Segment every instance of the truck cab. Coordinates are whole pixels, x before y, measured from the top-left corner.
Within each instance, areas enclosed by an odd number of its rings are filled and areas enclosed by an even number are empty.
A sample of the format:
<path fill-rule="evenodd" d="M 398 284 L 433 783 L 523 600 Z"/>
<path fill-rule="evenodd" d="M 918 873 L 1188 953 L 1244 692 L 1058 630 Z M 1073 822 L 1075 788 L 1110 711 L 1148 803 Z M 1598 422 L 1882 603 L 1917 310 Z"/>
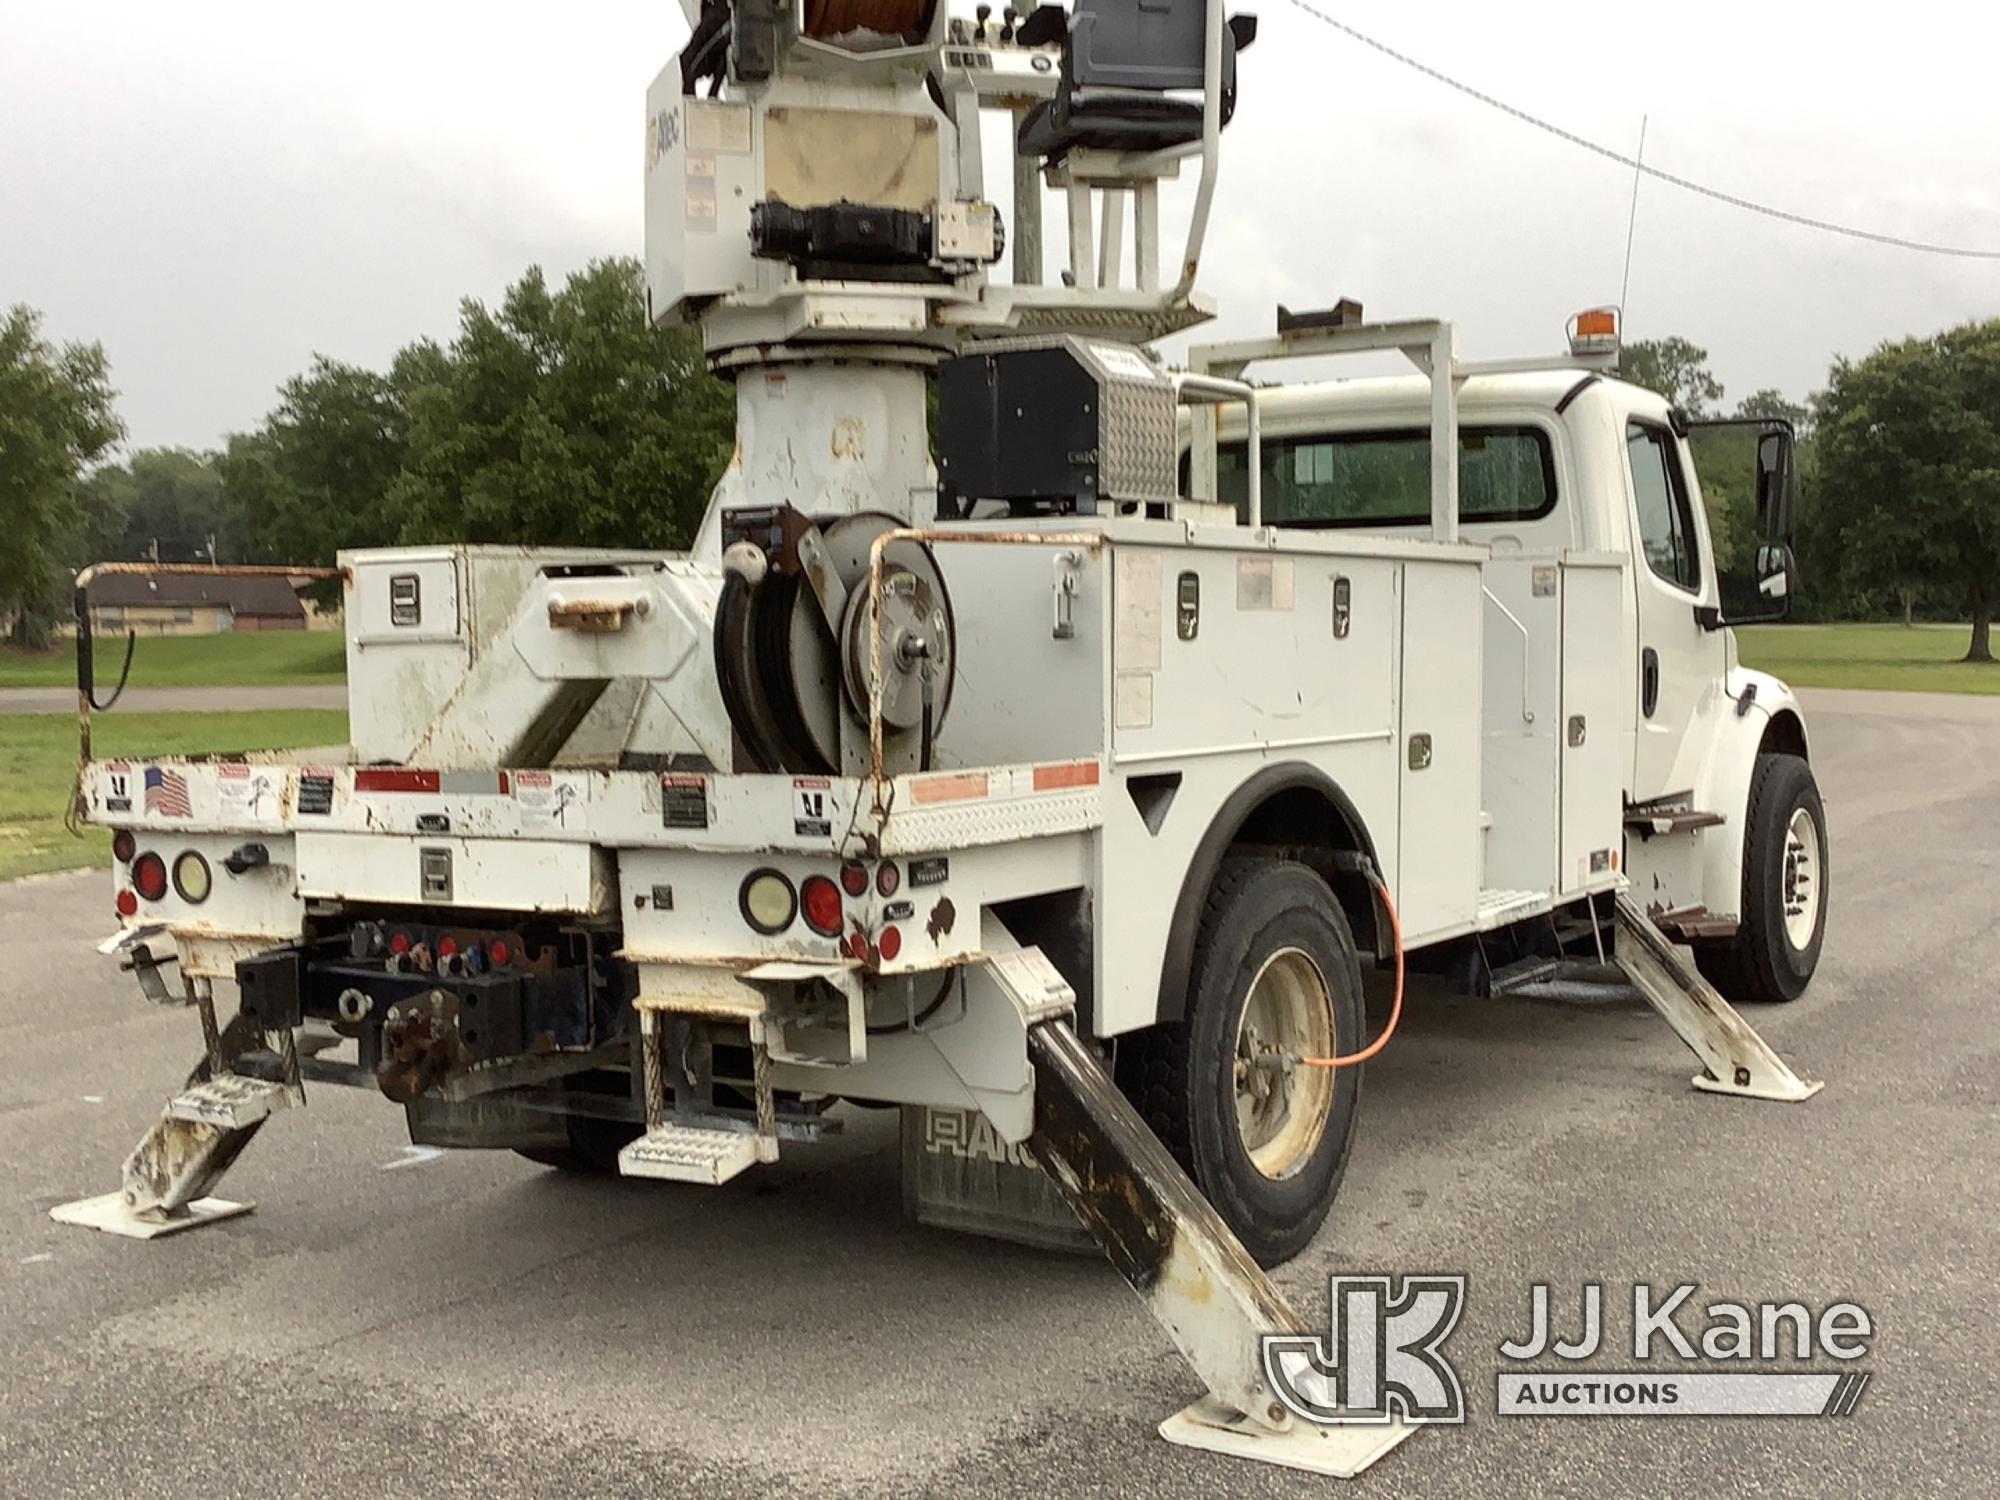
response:
<path fill-rule="evenodd" d="M 1736 999 L 1793 999 L 1816 963 L 1824 922 L 1825 823 L 1811 781 L 1803 713 L 1786 683 L 1742 666 L 1724 598 L 1776 596 L 1778 617 L 1793 576 L 1789 532 L 1790 437 L 1781 424 L 1749 424 L 1783 441 L 1759 445 L 1760 510 L 1766 541 L 1746 561 L 1768 576 L 1737 579 L 1721 574 L 1687 420 L 1658 394 L 1583 365 L 1497 369 L 1465 378 L 1456 389 L 1459 539 L 1486 547 L 1484 820 L 1506 819 L 1515 742 L 1613 733 L 1626 806 L 1625 871 L 1664 930 L 1687 941 Z M 1432 386 L 1425 376 L 1310 382 L 1264 389 L 1260 396 L 1261 522 L 1274 528 L 1422 537 L 1431 531 Z M 1619 569 L 1617 641 L 1566 639 L 1553 596 L 1556 561 L 1593 558 Z M 1543 721 L 1579 652 L 1602 658 L 1589 669 L 1615 678 L 1613 724 Z M 1245 518 L 1247 495 L 1243 415 L 1221 417 L 1214 494 Z M 1782 848 L 1753 848 L 1756 814 L 1768 822 L 1783 812 Z M 1779 776 L 1782 810 L 1759 788 L 1763 773 Z"/>

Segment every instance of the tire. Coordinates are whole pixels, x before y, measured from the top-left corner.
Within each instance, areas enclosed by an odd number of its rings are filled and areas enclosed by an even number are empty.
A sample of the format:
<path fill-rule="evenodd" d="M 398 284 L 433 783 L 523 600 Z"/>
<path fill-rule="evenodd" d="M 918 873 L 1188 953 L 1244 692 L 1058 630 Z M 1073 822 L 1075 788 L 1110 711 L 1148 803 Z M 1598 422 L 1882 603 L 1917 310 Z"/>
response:
<path fill-rule="evenodd" d="M 1697 966 L 1719 992 L 1732 1001 L 1787 1002 L 1802 994 L 1813 976 L 1822 950 L 1830 895 L 1828 845 L 1823 804 L 1807 761 L 1792 754 L 1762 753 L 1753 768 L 1745 816 L 1741 926 L 1728 942 L 1696 946 Z"/>
<path fill-rule="evenodd" d="M 1119 1078 L 1128 1097 L 1255 1260 L 1269 1268 L 1303 1251 L 1329 1213 L 1351 1149 L 1359 1090 L 1359 1069 L 1295 1069 L 1261 1099 L 1238 1085 L 1239 1046 L 1251 1045 L 1248 1032 L 1309 1056 L 1356 1051 L 1364 1027 L 1360 967 L 1349 923 L 1324 879 L 1303 865 L 1273 858 L 1226 860 L 1204 904 L 1193 955 L 1186 1018 L 1119 1039 Z M 1259 990 L 1257 1009 L 1244 1026 L 1255 988 Z"/>
<path fill-rule="evenodd" d="M 618 1175 L 618 1151 L 643 1132 L 643 1126 L 634 1122 L 605 1119 L 592 1116 L 570 1115 L 565 1118 L 570 1143 L 566 1146 L 535 1148 L 516 1148 L 516 1154 L 543 1166 L 565 1173 L 594 1176 Z"/>

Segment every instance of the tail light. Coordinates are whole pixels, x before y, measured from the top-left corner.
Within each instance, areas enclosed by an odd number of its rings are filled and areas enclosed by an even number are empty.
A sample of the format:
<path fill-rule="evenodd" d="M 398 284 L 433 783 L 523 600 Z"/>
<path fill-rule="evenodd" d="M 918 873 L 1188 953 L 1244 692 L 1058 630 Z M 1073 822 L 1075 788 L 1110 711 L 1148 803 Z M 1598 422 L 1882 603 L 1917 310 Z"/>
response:
<path fill-rule="evenodd" d="M 800 889 L 800 901 L 806 924 L 817 934 L 827 937 L 838 937 L 843 927 L 843 905 L 840 892 L 833 881 L 822 875 L 814 875 L 805 880 Z"/>
<path fill-rule="evenodd" d="M 876 888 L 879 895 L 885 899 L 894 896 L 900 887 L 901 875 L 899 868 L 893 861 L 886 861 L 878 867 L 876 875 Z"/>
<path fill-rule="evenodd" d="M 840 871 L 840 885 L 849 897 L 858 898 L 866 894 L 870 882 L 866 868 L 858 862 L 850 861 L 842 864 Z"/>
<path fill-rule="evenodd" d="M 881 959 L 885 962 L 892 962 L 899 956 L 902 940 L 899 929 L 893 926 L 884 928 L 878 939 L 878 949 Z"/>
<path fill-rule="evenodd" d="M 120 918 L 129 918 L 136 914 L 139 900 L 131 889 L 122 889 L 117 892 L 115 899 L 115 909 Z"/>
<path fill-rule="evenodd" d="M 139 896 L 150 903 L 165 899 L 169 888 L 168 870 L 164 860 L 158 853 L 150 851 L 137 857 L 131 867 L 132 883 Z"/>
<path fill-rule="evenodd" d="M 120 829 L 114 835 L 112 847 L 115 860 L 121 864 L 129 863 L 136 852 L 136 838 L 130 830 Z"/>

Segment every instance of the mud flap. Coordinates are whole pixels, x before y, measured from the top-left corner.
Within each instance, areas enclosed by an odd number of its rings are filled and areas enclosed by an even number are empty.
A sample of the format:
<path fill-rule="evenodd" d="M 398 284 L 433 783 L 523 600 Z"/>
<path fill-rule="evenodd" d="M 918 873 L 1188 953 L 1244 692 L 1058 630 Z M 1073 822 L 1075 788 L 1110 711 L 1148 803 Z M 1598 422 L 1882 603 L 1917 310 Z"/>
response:
<path fill-rule="evenodd" d="M 1131 1105 L 1066 1019 L 1033 1025 L 1027 1036 L 1035 1078 L 1035 1121 L 1027 1147 L 1210 1392 L 1161 1426 L 1161 1435 L 1176 1443 L 1343 1478 L 1356 1475 L 1416 1429 L 1399 1424 L 1328 1427 L 1302 1421 L 1277 1400 L 1262 1373 L 1261 1334 L 1305 1332 L 1297 1315 Z"/>

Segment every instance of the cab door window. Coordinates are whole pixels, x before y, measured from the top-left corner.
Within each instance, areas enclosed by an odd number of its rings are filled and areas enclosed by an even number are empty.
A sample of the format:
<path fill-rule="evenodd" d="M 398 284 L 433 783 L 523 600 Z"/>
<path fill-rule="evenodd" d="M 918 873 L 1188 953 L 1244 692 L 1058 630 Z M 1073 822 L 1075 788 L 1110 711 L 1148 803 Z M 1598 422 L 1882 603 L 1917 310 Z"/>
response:
<path fill-rule="evenodd" d="M 1692 593 L 1699 592 L 1699 568 L 1690 498 L 1672 435 L 1667 429 L 1634 422 L 1627 429 L 1628 456 L 1637 511 L 1641 549 L 1650 567 L 1660 578 Z"/>

